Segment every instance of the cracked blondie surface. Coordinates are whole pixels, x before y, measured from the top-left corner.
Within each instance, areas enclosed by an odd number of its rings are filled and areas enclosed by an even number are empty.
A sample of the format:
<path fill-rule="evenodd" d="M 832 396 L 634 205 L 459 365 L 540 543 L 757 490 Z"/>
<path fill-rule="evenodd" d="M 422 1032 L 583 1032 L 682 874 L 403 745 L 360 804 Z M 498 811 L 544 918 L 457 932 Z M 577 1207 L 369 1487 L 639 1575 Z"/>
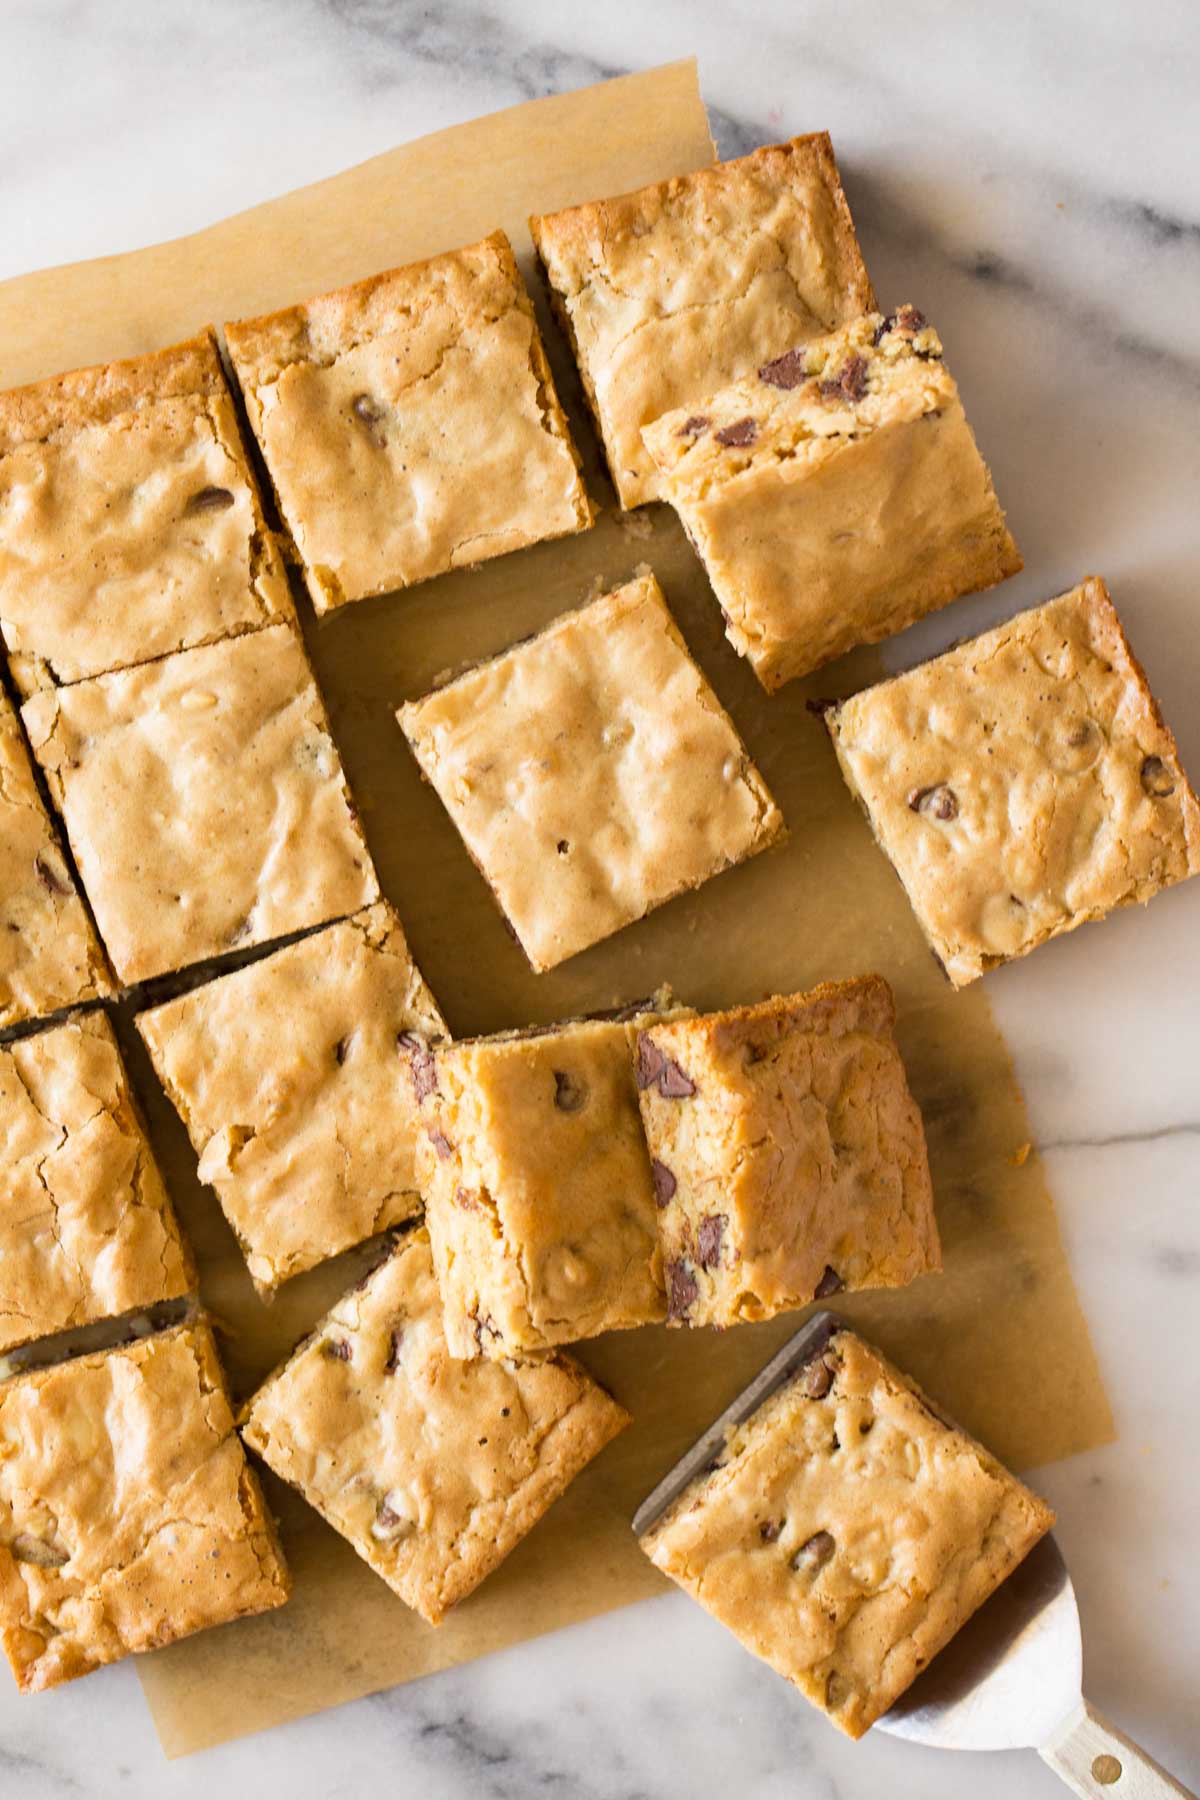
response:
<path fill-rule="evenodd" d="M 664 497 L 675 507 L 703 563 L 725 617 L 729 640 L 770 691 L 861 644 L 876 642 L 959 596 L 999 581 L 1022 567 L 942 353 L 941 340 L 916 309 L 906 305 L 890 315 L 868 314 L 827 337 L 792 347 L 730 386 L 645 428 L 644 440 L 661 474 Z"/>
<path fill-rule="evenodd" d="M 548 1028 L 438 1046 L 415 1043 L 409 1051 L 409 1075 L 425 1127 L 418 1146 L 418 1172 L 443 1300 L 447 1343 L 454 1357 L 504 1357 L 663 1319 L 665 1312 L 652 1171 L 640 1125 L 632 1057 L 638 1026 L 674 1004 L 666 989 L 614 1019 L 579 1020 Z"/>
<path fill-rule="evenodd" d="M 297 632 L 281 625 L 63 688 L 39 692 L 23 707 L 23 718 L 67 832 L 105 947 L 122 982 L 133 983 L 355 911 L 378 897 L 378 886 L 322 705 Z"/>
<path fill-rule="evenodd" d="M 854 1334 L 842 1328 L 818 1355 L 732 1435 L 715 1468 L 691 1484 L 640 1542 L 651 1560 L 854 1739 L 882 1715 L 1055 1522 L 1051 1510 L 971 1438 L 935 1411 L 920 1389 Z"/>
<path fill-rule="evenodd" d="M 43 1690 L 134 1652 L 156 1648 L 196 1631 L 283 1604 L 290 1590 L 288 1574 L 256 1480 L 235 1431 L 210 1330 L 190 1325 L 0 1383 L 0 1639 L 21 1691 Z"/>
<path fill-rule="evenodd" d="M 956 987 L 1116 907 L 1141 902 L 1200 869 L 1200 805 L 1181 766 L 1175 744 L 1129 645 L 1102 579 L 1090 576 L 1080 586 L 933 660 L 831 708 L 825 717 L 842 770 L 901 880 L 933 950 Z"/>
<path fill-rule="evenodd" d="M 530 304 L 506 235 L 497 231 L 476 245 L 387 273 L 263 318 L 226 325 L 226 339 L 251 419 L 318 613 L 591 525 L 593 516 Z"/>
<path fill-rule="evenodd" d="M 246 1441 L 278 1475 L 293 1484 L 407 1604 L 434 1625 L 503 1561 L 591 1459 L 628 1424 L 628 1414 L 571 1359 L 560 1352 L 530 1361 L 459 1362 L 447 1352 L 427 1235 L 418 1230 L 344 1298 L 248 1404 L 241 1425 Z"/>
<path fill-rule="evenodd" d="M 407 1076 L 405 1042 L 412 1033 L 445 1036 L 444 1020 L 409 952 L 400 921 L 383 900 L 348 919 L 152 1010 L 136 1019 L 157 1072 L 184 1121 L 199 1161 L 199 1177 L 214 1186 L 259 1288 L 265 1290 L 421 1210 L 415 1166 L 419 1111 Z"/>
<path fill-rule="evenodd" d="M 137 1113 L 113 1030 L 103 1013 L 94 1011 L 0 1049 L 0 1163 L 4 1170 L 0 1204 L 0 1353 L 37 1338 L 182 1296 L 195 1287 L 194 1272 L 148 1140 Z"/>
<path fill-rule="evenodd" d="M 15 681 L 25 696 L 42 686 L 68 683 L 294 616 L 281 554 L 264 520 L 212 331 L 208 329 L 186 343 L 129 361 L 85 369 L 0 395 L 0 628 Z"/>
<path fill-rule="evenodd" d="M 807 337 L 815 337 L 870 309 L 874 303 L 828 134 L 817 132 L 621 196 L 529 220 L 555 305 L 572 343 L 622 507 L 631 508 L 662 496 L 661 480 L 641 438 L 642 428 L 676 407 L 687 406 Z"/>
<path fill-rule="evenodd" d="M 424 773 L 435 788 L 535 970 L 544 971 L 645 915 L 656 906 L 784 837 L 783 818 L 716 695 L 689 654 L 653 575 L 648 572 L 549 625 L 541 634 L 400 709 L 398 717 Z"/>
<path fill-rule="evenodd" d="M 0 690 L 0 1029 L 112 993 L 113 987 L 105 959 L 39 793 L 20 724 L 5 695 Z"/>
<path fill-rule="evenodd" d="M 656 1196 L 670 1319 L 677 1324 L 722 1326 L 770 1317 L 845 1289 L 899 1286 L 942 1266 L 923 1124 L 893 1034 L 895 1014 L 891 989 L 881 977 L 869 976 L 718 1013 L 645 1023 L 637 1039 L 636 1077 Z"/>

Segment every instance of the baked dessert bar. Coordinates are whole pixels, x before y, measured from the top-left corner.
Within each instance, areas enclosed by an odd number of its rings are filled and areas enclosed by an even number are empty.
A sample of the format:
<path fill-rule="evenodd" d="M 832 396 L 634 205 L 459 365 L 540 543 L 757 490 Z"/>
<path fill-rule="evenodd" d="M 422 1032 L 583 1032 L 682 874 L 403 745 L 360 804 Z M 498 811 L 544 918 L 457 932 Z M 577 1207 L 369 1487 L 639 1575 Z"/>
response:
<path fill-rule="evenodd" d="M 868 314 L 825 338 L 793 347 L 697 405 L 671 412 L 646 428 L 643 438 L 660 473 L 663 495 L 676 508 L 722 607 L 729 640 L 769 691 L 858 646 L 889 636 L 961 595 L 991 585 L 1023 567 L 942 355 L 941 340 L 916 309 L 907 305 L 891 315 Z"/>
<path fill-rule="evenodd" d="M 268 316 L 225 326 L 228 349 L 315 607 L 320 612 L 591 525 L 593 515 L 529 301 L 506 236 L 499 230 L 477 244 L 381 275 Z"/>
<path fill-rule="evenodd" d="M 408 1048 L 409 1073 L 425 1126 L 418 1148 L 418 1172 L 444 1306 L 446 1340 L 453 1357 L 512 1356 L 662 1319 L 665 1313 L 652 1171 L 640 1124 L 632 1061 L 638 1025 L 674 1004 L 666 990 L 612 1017 L 576 1020 L 552 1027 L 434 1046 L 416 1040 Z"/>
<path fill-rule="evenodd" d="M 207 1328 L 189 1325 L 0 1383 L 0 1639 L 21 1691 L 43 1690 L 134 1652 L 157 1648 L 196 1631 L 284 1604 L 289 1592 L 288 1574 L 257 1483 L 236 1434 L 211 1333 Z"/>
<path fill-rule="evenodd" d="M 796 344 L 869 310 L 874 302 L 827 132 L 803 136 L 624 195 L 529 220 L 557 312 L 572 344 L 621 504 L 630 509 L 662 495 L 661 481 L 641 439 L 641 428 L 668 411 L 689 405 Z"/>
<path fill-rule="evenodd" d="M 398 717 L 424 773 L 433 785 L 535 970 L 543 972 L 784 836 L 783 819 L 723 708 L 688 652 L 653 575 L 647 573 L 556 621 L 540 634 L 401 709 Z"/>
<path fill-rule="evenodd" d="M 39 794 L 20 724 L 4 693 L 0 689 L 0 1029 L 113 993 L 113 986 L 107 965 Z"/>
<path fill-rule="evenodd" d="M 899 1286 L 942 1266 L 923 1125 L 894 1038 L 894 1003 L 889 985 L 876 975 L 716 1013 L 647 1023 L 638 1034 L 635 1077 L 652 1165 L 671 1321 L 722 1326 L 764 1318 L 846 1289 Z"/>
<path fill-rule="evenodd" d="M 186 1124 L 203 1180 L 214 1185 L 259 1290 L 268 1293 L 291 1276 L 420 1211 L 414 1164 L 419 1115 L 404 1068 L 405 1044 L 414 1031 L 438 1038 L 446 1030 L 437 1006 L 412 959 L 398 917 L 382 900 L 358 914 L 138 1016 L 137 1023 L 160 1079 Z"/>
<path fill-rule="evenodd" d="M 843 773 L 902 882 L 932 949 L 956 987 L 1117 906 L 1141 902 L 1200 869 L 1200 808 L 1141 667 L 1132 653 L 1102 579 L 1090 576 L 1080 586 L 931 661 L 845 701 L 825 715 Z"/>
<path fill-rule="evenodd" d="M 560 1353 L 525 1362 L 455 1363 L 447 1353 L 428 1239 L 422 1230 L 403 1241 L 367 1279 L 346 1295 L 248 1404 L 241 1423 L 245 1440 L 280 1477 L 293 1484 L 401 1599 L 434 1626 L 504 1560 L 590 1460 L 628 1423 L 628 1414 L 571 1359 Z"/>
<path fill-rule="evenodd" d="M 342 768 L 299 637 L 290 626 L 280 625 L 62 688 L 41 691 L 24 704 L 23 718 L 65 826 L 104 943 L 121 982 L 136 982 L 352 912 L 379 895 L 375 874 L 351 804 Z"/>
<path fill-rule="evenodd" d="M 640 1542 L 651 1560 L 851 1737 L 861 1738 L 1050 1528 L 1055 1515 L 977 1443 L 939 1413 L 916 1386 L 850 1330 L 837 1329 L 790 1381 L 731 1435 L 715 1467 L 690 1484 Z"/>
<path fill-rule="evenodd" d="M 294 616 L 281 554 L 264 521 L 212 330 L 183 343 L 133 360 L 80 370 L 0 395 L 0 628 L 17 685 L 25 696 L 42 686 L 69 683 Z"/>
<path fill-rule="evenodd" d="M 0 1047 L 0 1325 L 0 1353 L 38 1338 L 183 1296 L 195 1287 L 194 1273 L 152 1151 L 137 1112 L 112 1028 L 100 1011 L 75 1016 L 62 1025 Z"/>

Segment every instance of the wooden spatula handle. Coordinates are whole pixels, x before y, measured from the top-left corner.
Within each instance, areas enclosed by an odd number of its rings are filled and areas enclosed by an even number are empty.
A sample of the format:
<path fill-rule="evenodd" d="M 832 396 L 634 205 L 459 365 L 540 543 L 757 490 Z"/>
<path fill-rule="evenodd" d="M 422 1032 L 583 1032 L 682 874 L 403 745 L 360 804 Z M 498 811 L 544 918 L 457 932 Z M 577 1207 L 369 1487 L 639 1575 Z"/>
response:
<path fill-rule="evenodd" d="M 1053 1741 L 1039 1750 L 1042 1757 L 1060 1778 L 1084 1800 L 1194 1800 L 1198 1798 L 1092 1708 L 1085 1700 L 1060 1730 Z"/>

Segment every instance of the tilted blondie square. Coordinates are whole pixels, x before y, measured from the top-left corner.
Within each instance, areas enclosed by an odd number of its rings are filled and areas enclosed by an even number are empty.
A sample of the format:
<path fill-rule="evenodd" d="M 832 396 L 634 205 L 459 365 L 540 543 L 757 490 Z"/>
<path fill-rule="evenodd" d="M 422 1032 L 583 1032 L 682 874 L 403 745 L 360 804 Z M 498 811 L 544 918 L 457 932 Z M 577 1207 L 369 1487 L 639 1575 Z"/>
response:
<path fill-rule="evenodd" d="M 1077 588 L 919 667 L 865 691 L 825 713 L 843 774 L 899 876 L 930 945 L 956 987 L 1115 907 L 1142 902 L 1200 869 L 1200 805 L 1179 762 L 1177 747 L 1132 653 L 1102 579 L 1090 576 Z"/>
<path fill-rule="evenodd" d="M 287 1362 L 255 1395 L 243 1413 L 243 1438 L 279 1476 L 293 1485 L 406 1604 L 434 1626 L 504 1560 L 586 1465 L 628 1422 L 628 1414 L 571 1359 L 561 1353 L 525 1362 L 455 1363 L 447 1353 L 427 1236 L 420 1230 L 402 1242 L 374 1272 L 341 1300 Z"/>
<path fill-rule="evenodd" d="M 282 555 L 265 523 L 211 328 L 188 341 L 135 359 L 73 372 L 0 395 L 0 628 L 16 683 L 26 697 L 43 685 L 65 684 L 293 617 Z"/>
<path fill-rule="evenodd" d="M 703 1016 L 648 1023 L 637 1037 L 636 1082 L 652 1164 L 671 1321 L 722 1326 L 771 1316 L 845 1289 L 899 1286 L 942 1266 L 923 1124 L 894 1037 L 894 1001 L 886 981 L 869 976 Z"/>
<path fill-rule="evenodd" d="M 728 639 L 770 691 L 857 646 L 889 636 L 959 596 L 996 583 L 1022 567 L 934 331 L 914 307 L 886 316 L 868 314 L 826 338 L 792 348 L 697 405 L 672 412 L 646 428 L 643 437 L 662 478 L 663 495 L 675 507 L 702 561 L 726 620 Z"/>
<path fill-rule="evenodd" d="M 282 1605 L 291 1585 L 274 1530 L 234 1427 L 210 1330 L 189 1325 L 0 1383 L 0 1640 L 22 1692 L 43 1690 L 135 1652 L 156 1648 L 197 1631 Z"/>
<path fill-rule="evenodd" d="M 195 1275 L 150 1145 L 137 1113 L 113 1030 L 101 1011 L 73 1017 L 65 1024 L 0 1047 L 0 1162 L 4 1170 L 0 1192 L 0 1353 L 38 1338 L 183 1296 L 195 1287 Z"/>
<path fill-rule="evenodd" d="M 445 1023 L 409 952 L 400 921 L 383 900 L 354 916 L 138 1016 L 137 1024 L 160 1079 L 184 1121 L 199 1161 L 199 1177 L 214 1186 L 260 1292 L 270 1293 L 281 1282 L 421 1210 L 414 1165 L 419 1114 L 404 1067 L 405 1043 L 411 1033 L 444 1036 Z"/>
<path fill-rule="evenodd" d="M 796 344 L 869 310 L 875 304 L 827 132 L 806 135 L 627 194 L 529 220 L 557 312 L 572 344 L 621 504 L 629 509 L 661 496 L 661 481 L 641 438 L 642 428 L 668 411 L 689 405 Z"/>
<path fill-rule="evenodd" d="M 113 985 L 107 964 L 41 798 L 18 719 L 0 689 L 0 1029 L 113 993 Z"/>
<path fill-rule="evenodd" d="M 647 573 L 552 623 L 544 632 L 400 709 L 398 716 L 422 770 L 436 790 L 536 972 L 545 971 L 785 836 L 782 817 L 727 714 L 688 652 L 653 575 Z"/>
<path fill-rule="evenodd" d="M 589 526 L 593 516 L 533 313 L 508 240 L 499 230 L 473 246 L 383 274 L 271 315 L 225 326 L 229 352 L 315 607 L 320 612 Z"/>
<path fill-rule="evenodd" d="M 666 1315 L 652 1173 L 640 1123 L 631 1056 L 639 1025 L 673 1006 L 665 990 L 613 1016 L 569 1021 L 561 1025 L 432 1047 L 415 1040 L 409 1048 L 410 1075 L 426 1127 L 418 1148 L 418 1167 L 443 1303 L 447 1344 L 454 1357 L 506 1357 L 658 1320 Z"/>
<path fill-rule="evenodd" d="M 297 632 L 281 625 L 59 689 L 39 691 L 23 708 L 23 717 L 67 832 L 105 946 L 121 981 L 136 982 L 355 911 L 378 897 L 378 886 L 317 690 Z"/>
<path fill-rule="evenodd" d="M 1053 1512 L 982 1447 L 933 1408 L 919 1388 L 852 1332 L 839 1328 L 794 1377 L 734 1432 L 715 1467 L 691 1483 L 640 1542 L 652 1561 L 852 1738 L 859 1738 L 894 1702 L 1055 1522 Z"/>

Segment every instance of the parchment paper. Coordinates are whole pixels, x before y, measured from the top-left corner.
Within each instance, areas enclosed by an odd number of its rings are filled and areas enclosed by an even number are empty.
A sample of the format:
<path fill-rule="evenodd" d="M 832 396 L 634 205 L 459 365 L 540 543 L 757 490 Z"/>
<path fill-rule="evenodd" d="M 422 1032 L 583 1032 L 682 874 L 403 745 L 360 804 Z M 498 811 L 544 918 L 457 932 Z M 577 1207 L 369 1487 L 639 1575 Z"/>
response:
<path fill-rule="evenodd" d="M 702 1008 L 864 971 L 880 970 L 897 989 L 902 1044 L 929 1133 L 947 1272 L 898 1293 L 852 1297 L 837 1303 L 1007 1461 L 1025 1469 L 1106 1441 L 1113 1428 L 1020 1095 L 982 985 L 955 995 L 929 957 L 902 893 L 844 787 L 809 697 L 847 692 L 874 677 L 875 659 L 859 655 L 769 700 L 724 643 L 718 611 L 672 514 L 660 507 L 624 520 L 616 513 L 565 350 L 539 302 L 552 360 L 604 514 L 595 531 L 430 582 L 411 593 L 353 605 L 318 625 L 303 602 L 302 621 L 385 890 L 398 906 L 419 962 L 457 1035 L 550 1019 L 649 992 L 664 979 Z M 393 710 L 451 666 L 498 650 L 645 563 L 654 566 L 685 635 L 747 739 L 790 824 L 792 840 L 544 977 L 531 974 L 400 737 Z M 538 102 L 433 136 L 188 238 L 137 253 L 29 276 L 0 286 L 2 385 L 171 342 L 207 322 L 259 311 L 476 238 L 502 223 L 530 269 L 525 214 L 611 193 L 705 164 L 713 152 L 691 62 Z M 635 1420 L 497 1573 L 437 1631 L 423 1624 L 299 1499 L 268 1479 L 295 1577 L 295 1597 L 281 1612 L 212 1631 L 138 1661 L 143 1684 L 168 1754 L 184 1753 L 450 1665 L 646 1595 L 663 1585 L 628 1530 L 633 1508 L 686 1445 L 800 1321 L 794 1317 L 719 1334 L 648 1329 L 584 1345 L 580 1356 L 633 1412 Z M 357 1273 L 362 1256 L 344 1257 L 289 1285 L 270 1309 L 258 1303 L 212 1195 L 199 1187 L 184 1131 L 156 1085 L 124 1006 L 118 1024 L 160 1156 L 201 1263 L 203 1297 L 218 1317 L 235 1392 L 246 1393 Z"/>

